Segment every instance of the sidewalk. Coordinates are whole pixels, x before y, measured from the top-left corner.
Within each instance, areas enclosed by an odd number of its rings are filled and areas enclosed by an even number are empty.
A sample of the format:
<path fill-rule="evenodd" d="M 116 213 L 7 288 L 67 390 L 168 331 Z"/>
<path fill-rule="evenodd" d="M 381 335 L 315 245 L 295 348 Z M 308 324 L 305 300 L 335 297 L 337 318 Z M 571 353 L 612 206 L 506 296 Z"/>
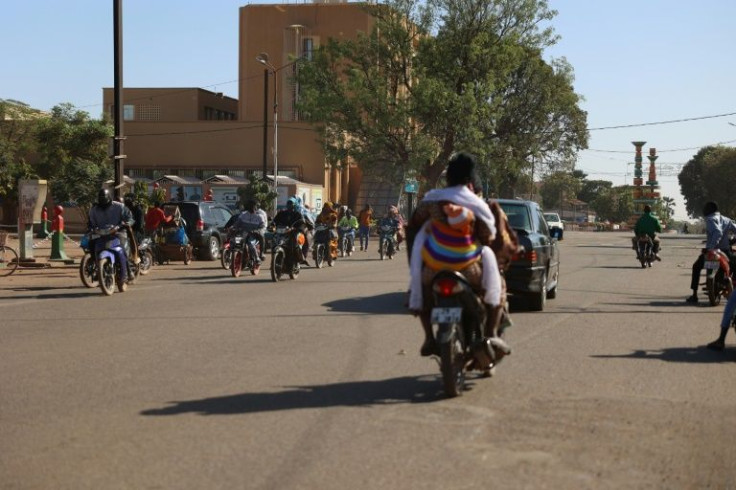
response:
<path fill-rule="evenodd" d="M 74 235 L 64 240 L 64 251 L 69 258 L 75 260 L 75 264 L 67 264 L 63 262 L 50 261 L 52 244 L 50 239 L 33 238 L 34 247 L 33 251 L 34 263 L 27 266 L 21 264 L 11 276 L 0 276 L 0 298 L 3 290 L 31 289 L 36 290 L 72 287 L 81 283 L 78 278 L 79 263 L 84 254 L 78 243 L 80 236 Z M 14 249 L 20 255 L 20 249 L 17 234 L 10 233 L 6 241 L 6 245 Z"/>

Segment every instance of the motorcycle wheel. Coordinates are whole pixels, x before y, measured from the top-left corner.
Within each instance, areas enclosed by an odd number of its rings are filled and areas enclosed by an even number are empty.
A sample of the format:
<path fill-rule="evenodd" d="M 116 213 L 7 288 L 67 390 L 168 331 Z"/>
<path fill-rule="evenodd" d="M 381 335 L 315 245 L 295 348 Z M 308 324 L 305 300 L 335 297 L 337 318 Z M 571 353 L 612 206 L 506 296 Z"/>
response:
<path fill-rule="evenodd" d="M 292 280 L 297 278 L 300 272 L 300 266 L 298 262 L 295 262 L 292 266 L 289 272 L 289 276 Z"/>
<path fill-rule="evenodd" d="M 234 251 L 233 254 L 231 266 L 230 270 L 233 277 L 239 277 L 242 269 L 242 263 L 243 253 L 240 251 Z"/>
<path fill-rule="evenodd" d="M 284 250 L 279 247 L 273 250 L 270 271 L 271 269 L 271 277 L 274 282 L 278 282 L 281 278 L 284 272 L 284 268 L 285 256 Z"/>
<path fill-rule="evenodd" d="M 153 264 L 153 256 L 151 250 L 145 250 L 140 258 L 142 260 L 138 266 L 139 273 L 142 275 L 146 275 L 150 270 Z"/>
<path fill-rule="evenodd" d="M 386 251 L 386 242 L 385 240 L 381 240 L 379 244 L 379 252 L 380 260 L 384 260 L 385 255 Z"/>
<path fill-rule="evenodd" d="M 708 299 L 711 306 L 717 306 L 720 302 L 720 295 L 718 291 L 716 291 L 718 283 L 716 275 L 709 275 L 706 279 L 705 289 L 706 289 Z"/>
<path fill-rule="evenodd" d="M 448 342 L 440 344 L 440 365 L 445 393 L 449 397 L 456 397 L 461 395 L 465 383 L 464 362 L 464 356 L 462 342 L 458 334 L 458 330 L 457 326 L 453 326 L 453 332 Z"/>
<path fill-rule="evenodd" d="M 97 263 L 97 269 L 99 277 L 99 285 L 102 292 L 107 296 L 111 296 L 114 292 L 116 285 L 115 269 L 113 264 L 109 258 L 102 258 Z"/>
<path fill-rule="evenodd" d="M 91 253 L 85 253 L 80 263 L 80 278 L 83 284 L 88 288 L 93 288 L 99 285 L 97 270 L 97 265 Z"/>
<path fill-rule="evenodd" d="M 322 268 L 324 260 L 325 252 L 325 248 L 324 244 L 317 244 L 315 247 L 315 255 L 314 253 L 315 266 L 318 268 Z"/>
<path fill-rule="evenodd" d="M 231 268 L 230 267 L 232 260 L 232 253 L 230 249 L 228 248 L 229 249 L 224 249 L 221 254 L 221 264 L 223 268 L 227 270 Z"/>

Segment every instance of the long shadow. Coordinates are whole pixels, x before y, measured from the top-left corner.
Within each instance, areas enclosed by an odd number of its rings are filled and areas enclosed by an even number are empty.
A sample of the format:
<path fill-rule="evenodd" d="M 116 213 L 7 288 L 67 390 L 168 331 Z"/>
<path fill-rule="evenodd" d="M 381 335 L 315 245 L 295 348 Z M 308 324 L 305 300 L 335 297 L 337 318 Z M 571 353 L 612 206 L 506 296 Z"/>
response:
<path fill-rule="evenodd" d="M 375 315 L 376 314 L 403 314 L 408 313 L 406 306 L 407 296 L 406 292 L 391 292 L 368 297 L 352 298 L 341 299 L 322 304 L 332 312 L 338 312 L 355 313 Z"/>
<path fill-rule="evenodd" d="M 605 265 L 601 266 L 592 266 L 589 268 L 610 269 L 641 269 L 643 268 L 639 265 L 633 266 L 618 266 L 608 265 Z"/>
<path fill-rule="evenodd" d="M 96 295 L 103 296 L 99 288 L 89 289 L 85 288 L 84 292 L 66 293 L 39 294 L 21 295 L 16 295 L 6 298 L 11 300 L 26 299 L 35 299 L 39 300 L 67 298 L 78 298 L 94 296 Z M 26 289 L 19 289 L 20 291 L 24 291 Z"/>
<path fill-rule="evenodd" d="M 629 354 L 611 355 L 593 355 L 589 357 L 607 359 L 613 358 L 630 359 L 649 359 L 670 362 L 711 364 L 729 362 L 736 362 L 734 356 L 725 355 L 725 352 L 715 352 L 708 349 L 704 346 L 698 346 L 694 347 L 678 347 L 659 350 L 635 350 Z"/>
<path fill-rule="evenodd" d="M 367 407 L 379 405 L 390 405 L 410 403 L 426 403 L 442 399 L 441 386 L 435 377 L 408 377 L 408 376 L 384 380 L 348 382 L 325 385 L 286 387 L 284 391 L 263 393 L 246 393 L 184 401 L 169 402 L 169 406 L 141 411 L 139 415 L 150 416 L 177 415 L 188 413 L 196 413 L 202 415 L 233 415 L 285 410 L 338 407 Z"/>

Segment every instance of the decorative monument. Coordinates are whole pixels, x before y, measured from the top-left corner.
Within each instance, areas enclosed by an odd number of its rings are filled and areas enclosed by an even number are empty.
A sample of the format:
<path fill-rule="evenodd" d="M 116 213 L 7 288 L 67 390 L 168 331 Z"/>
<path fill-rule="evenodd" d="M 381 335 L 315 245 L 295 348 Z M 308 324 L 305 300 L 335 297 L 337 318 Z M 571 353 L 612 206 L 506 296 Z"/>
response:
<path fill-rule="evenodd" d="M 635 146 L 635 164 L 633 184 L 634 184 L 632 193 L 634 206 L 634 215 L 631 219 L 635 222 L 642 213 L 644 206 L 648 204 L 654 209 L 654 205 L 660 199 L 659 186 L 656 175 L 656 168 L 655 163 L 658 157 L 655 148 L 650 148 L 648 157 L 649 161 L 648 179 L 645 183 L 643 179 L 642 156 L 642 147 L 647 143 L 643 141 L 635 141 L 631 143 Z"/>

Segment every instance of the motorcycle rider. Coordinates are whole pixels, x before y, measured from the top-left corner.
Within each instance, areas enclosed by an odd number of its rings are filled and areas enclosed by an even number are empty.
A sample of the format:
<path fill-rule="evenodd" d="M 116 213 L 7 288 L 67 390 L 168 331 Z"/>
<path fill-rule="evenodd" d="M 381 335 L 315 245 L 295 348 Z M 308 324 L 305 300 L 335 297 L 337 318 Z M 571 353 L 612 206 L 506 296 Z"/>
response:
<path fill-rule="evenodd" d="M 338 235 L 336 229 L 338 220 L 337 213 L 333 208 L 332 203 L 328 201 L 324 203 L 322 210 L 315 220 L 317 225 L 318 224 L 326 225 L 328 227 L 329 239 L 329 249 L 330 257 L 334 260 L 337 256 L 337 239 Z"/>
<path fill-rule="evenodd" d="M 387 226 L 393 229 L 394 231 L 390 238 L 394 243 L 394 247 L 396 247 L 397 241 L 397 234 L 401 226 L 401 223 L 398 217 L 399 214 L 397 206 L 389 205 L 384 216 L 379 220 L 378 225 L 380 231 L 383 226 Z"/>
<path fill-rule="evenodd" d="M 132 229 L 137 243 L 140 243 L 143 237 L 144 229 L 144 214 L 142 206 L 136 202 L 134 194 L 130 193 L 126 193 L 124 197 L 124 204 L 131 212 L 134 222 Z"/>
<path fill-rule="evenodd" d="M 344 234 L 346 234 L 348 238 L 348 251 L 353 252 L 354 250 L 355 233 L 359 226 L 357 218 L 353 214 L 351 209 L 345 209 L 343 217 L 338 221 L 339 235 L 339 239 L 342 240 Z M 344 228 L 349 228 L 349 231 L 343 231 Z"/>
<path fill-rule="evenodd" d="M 657 217 L 652 214 L 652 210 L 650 205 L 645 205 L 643 209 L 643 213 L 637 221 L 634 229 L 635 235 L 632 239 L 632 246 L 637 252 L 637 259 L 639 259 L 638 244 L 638 239 L 646 235 L 651 238 L 653 245 L 653 251 L 655 259 L 659 261 L 662 259 L 658 255 L 660 248 L 660 240 L 656 233 L 661 233 L 662 230 L 661 225 Z"/>
<path fill-rule="evenodd" d="M 128 258 L 130 251 L 130 247 L 126 230 L 125 225 L 132 226 L 134 222 L 133 217 L 129 209 L 121 202 L 113 201 L 111 193 L 108 189 L 104 188 L 99 190 L 97 198 L 97 204 L 92 207 L 89 212 L 89 227 L 92 229 L 98 228 L 103 229 L 110 227 L 118 227 L 116 234 L 125 253 L 118 257 L 121 263 L 121 278 L 123 282 L 132 282 L 134 277 L 131 264 Z"/>
<path fill-rule="evenodd" d="M 267 225 L 267 217 L 263 211 L 257 208 L 256 201 L 251 199 L 246 202 L 244 210 L 238 217 L 232 226 L 233 232 L 246 235 L 249 233 L 257 238 L 260 246 L 260 251 L 259 256 L 255 258 L 257 263 L 261 263 L 265 258 L 263 251 L 265 248 L 265 239 L 264 235 Z"/>
<path fill-rule="evenodd" d="M 287 200 L 286 207 L 277 213 L 273 220 L 273 224 L 277 226 L 290 227 L 295 227 L 301 230 L 305 237 L 305 242 L 301 249 L 302 255 L 300 263 L 309 266 L 311 266 L 307 258 L 309 250 L 308 231 L 314 228 L 314 224 L 311 218 L 306 212 L 300 212 L 298 208 L 298 203 L 296 198 L 292 197 Z"/>
<path fill-rule="evenodd" d="M 425 333 L 425 339 L 420 350 L 421 356 L 437 355 L 438 347 L 432 331 L 429 305 L 422 299 L 428 292 L 423 291 L 437 271 L 443 269 L 455 270 L 463 274 L 482 298 L 491 319 L 491 312 L 500 306 L 501 296 L 501 281 L 497 261 L 490 246 L 496 234 L 495 220 L 489 207 L 474 191 L 481 189 L 476 174 L 474 157 L 462 152 L 454 155 L 449 161 L 446 176 L 448 187 L 429 191 L 418 205 L 407 227 L 407 243 L 411 277 L 410 286 L 409 310 L 419 316 Z M 495 334 L 487 322 L 483 334 L 492 338 Z M 443 236 L 450 236 L 450 240 L 445 240 Z"/>
<path fill-rule="evenodd" d="M 731 250 L 730 238 L 732 234 L 736 233 L 736 224 L 729 218 L 721 215 L 718 211 L 717 203 L 710 201 L 704 205 L 703 212 L 706 224 L 706 243 L 704 248 L 698 258 L 693 264 L 692 268 L 691 287 L 693 294 L 684 301 L 697 304 L 699 299 L 697 295 L 701 270 L 704 266 L 706 251 L 718 249 L 728 257 L 732 270 L 734 266 L 733 256 Z"/>

